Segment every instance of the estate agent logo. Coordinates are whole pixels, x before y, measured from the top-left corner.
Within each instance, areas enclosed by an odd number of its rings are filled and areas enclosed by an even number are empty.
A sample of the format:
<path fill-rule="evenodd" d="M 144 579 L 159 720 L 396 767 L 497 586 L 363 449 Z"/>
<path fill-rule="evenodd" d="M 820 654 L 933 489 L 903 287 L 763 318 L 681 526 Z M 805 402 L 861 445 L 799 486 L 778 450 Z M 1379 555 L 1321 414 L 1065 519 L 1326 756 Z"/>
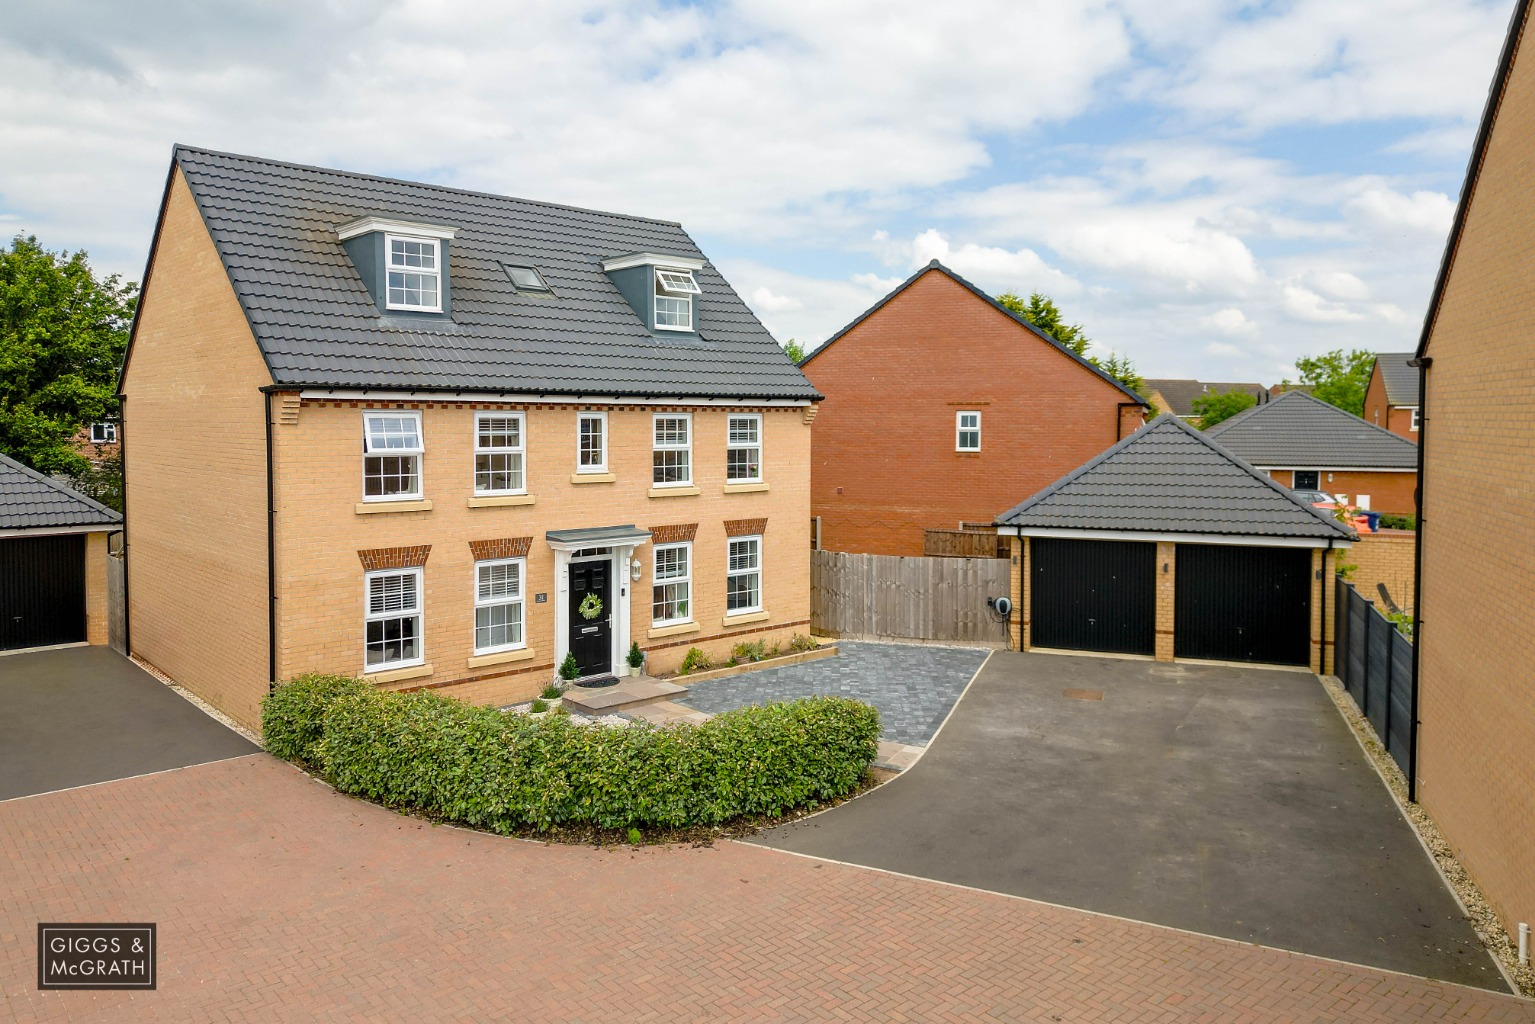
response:
<path fill-rule="evenodd" d="M 102 923 L 82 924 L 39 923 L 38 928 L 38 988 L 45 990 L 74 989 L 156 989 L 156 925 L 152 923 L 110 924 Z"/>

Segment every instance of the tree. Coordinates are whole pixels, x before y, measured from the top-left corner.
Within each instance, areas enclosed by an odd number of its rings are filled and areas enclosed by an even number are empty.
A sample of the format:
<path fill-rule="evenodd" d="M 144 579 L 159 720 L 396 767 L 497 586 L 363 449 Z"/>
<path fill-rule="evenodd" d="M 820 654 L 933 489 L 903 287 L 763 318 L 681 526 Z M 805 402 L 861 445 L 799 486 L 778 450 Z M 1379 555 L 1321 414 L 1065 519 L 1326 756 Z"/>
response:
<path fill-rule="evenodd" d="M 1256 397 L 1249 393 L 1234 389 L 1223 393 L 1208 392 L 1195 398 L 1192 404 L 1193 412 L 1199 416 L 1199 429 L 1205 430 L 1256 405 Z"/>
<path fill-rule="evenodd" d="M 98 280 L 84 253 L 46 252 L 34 237 L 17 235 L 8 250 L 0 250 L 0 450 L 43 473 L 61 473 L 90 482 L 95 471 L 88 460 L 76 450 L 74 439 L 83 426 L 112 417 L 117 411 L 115 387 L 137 299 L 137 286 L 114 275 Z M 120 482 L 94 481 L 91 489 L 105 496 L 120 490 Z"/>
<path fill-rule="evenodd" d="M 996 301 L 1005 308 L 1024 319 L 1074 353 L 1084 357 L 1090 341 L 1080 325 L 1066 324 L 1058 306 L 1047 296 L 1035 290 L 1026 301 L 1013 292 L 1005 292 L 997 296 Z"/>
<path fill-rule="evenodd" d="M 797 364 L 805 358 L 806 353 L 804 348 L 795 339 L 791 338 L 786 342 L 782 346 L 785 352 L 791 360 Z"/>
<path fill-rule="evenodd" d="M 1300 371 L 1301 383 L 1312 386 L 1313 396 L 1357 416 L 1362 416 L 1365 398 L 1375 358 L 1374 352 L 1356 350 L 1346 353 L 1339 348 L 1316 358 L 1302 357 L 1295 361 L 1296 368 Z"/>

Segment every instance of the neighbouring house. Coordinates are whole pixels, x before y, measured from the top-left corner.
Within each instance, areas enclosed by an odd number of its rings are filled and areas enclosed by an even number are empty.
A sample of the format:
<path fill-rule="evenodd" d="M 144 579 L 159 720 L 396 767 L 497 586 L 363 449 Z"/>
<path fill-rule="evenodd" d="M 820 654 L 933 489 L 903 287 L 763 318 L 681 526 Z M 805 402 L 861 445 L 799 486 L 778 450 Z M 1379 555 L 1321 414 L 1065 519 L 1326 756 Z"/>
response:
<path fill-rule="evenodd" d="M 1420 382 L 1418 369 L 1410 364 L 1416 354 L 1409 353 L 1378 353 L 1373 365 L 1364 403 L 1364 419 L 1416 443 L 1419 437 L 1420 400 L 1419 395 Z"/>
<path fill-rule="evenodd" d="M 1174 415 L 1166 414 L 996 519 L 998 534 L 1014 536 L 1023 556 L 1014 562 L 1012 588 L 1022 617 L 1013 637 L 1021 649 L 1065 649 L 1152 656 L 1158 660 L 1193 659 L 1300 665 L 1321 672 L 1331 671 L 1333 614 L 1328 608 L 1336 559 L 1357 537 L 1350 528 L 1302 501 L 1272 479 Z"/>
<path fill-rule="evenodd" d="M 116 512 L 6 456 L 0 454 L 0 651 L 80 643 L 105 644 L 109 641 L 108 558 L 109 535 L 122 529 L 122 517 Z"/>
<path fill-rule="evenodd" d="M 719 659 L 740 641 L 782 642 L 808 627 L 810 425 L 819 395 L 679 224 L 195 149 L 175 148 L 121 386 L 126 437 L 128 566 L 132 652 L 248 726 L 259 722 L 259 701 L 273 682 L 311 671 L 355 675 L 396 690 L 429 687 L 475 702 L 506 704 L 536 695 L 571 653 L 583 677 L 607 675 L 637 643 L 654 673 L 673 669 L 693 645 Z"/>
<path fill-rule="evenodd" d="M 115 420 L 107 420 L 89 424 L 81 428 L 73 439 L 73 446 L 76 451 L 90 461 L 93 466 L 99 469 L 107 462 L 118 457 L 121 450 L 120 438 L 121 424 Z"/>
<path fill-rule="evenodd" d="M 1067 349 L 934 260 L 832 337 L 800 364 L 823 396 L 815 428 L 811 480 L 814 543 L 827 550 L 886 555 L 923 555 L 926 530 L 957 530 L 970 523 L 989 531 L 996 509 L 1050 482 L 1143 425 L 1144 399 Z"/>
<path fill-rule="evenodd" d="M 1421 374 L 1420 439 L 1422 466 L 1415 674 L 1418 729 L 1411 788 L 1511 934 L 1523 923 L 1535 924 L 1535 772 L 1530 758 L 1535 744 L 1535 567 L 1529 545 L 1535 541 L 1535 431 L 1523 416 L 1511 415 L 1535 397 L 1535 280 L 1529 269 L 1530 238 L 1535 231 L 1535 194 L 1530 187 L 1530 168 L 1535 160 L 1535 49 L 1527 50 L 1531 2 L 1519 0 L 1488 99 L 1416 354 Z"/>
<path fill-rule="evenodd" d="M 1361 508 L 1387 513 L 1404 514 L 1414 512 L 1417 477 L 1417 448 L 1412 442 L 1298 390 L 1284 392 L 1266 404 L 1254 407 L 1211 428 L 1209 432 L 1220 444 L 1287 487 L 1342 495 Z"/>
<path fill-rule="evenodd" d="M 1226 394 L 1234 391 L 1252 396 L 1255 404 L 1263 404 L 1271 399 L 1269 388 L 1257 383 L 1243 382 L 1203 382 L 1191 379 L 1148 379 L 1144 381 L 1144 391 L 1147 398 L 1151 400 L 1159 411 L 1171 413 L 1188 422 L 1197 422 L 1200 418 L 1194 407 L 1194 402 L 1205 395 Z"/>

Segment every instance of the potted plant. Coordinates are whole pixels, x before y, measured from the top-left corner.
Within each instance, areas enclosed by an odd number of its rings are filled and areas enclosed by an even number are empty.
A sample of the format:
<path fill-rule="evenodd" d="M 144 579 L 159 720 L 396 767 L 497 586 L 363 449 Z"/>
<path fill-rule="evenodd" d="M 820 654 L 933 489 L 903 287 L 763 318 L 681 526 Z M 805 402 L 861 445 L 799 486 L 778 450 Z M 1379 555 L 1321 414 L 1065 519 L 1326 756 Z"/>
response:
<path fill-rule="evenodd" d="M 579 673 L 579 667 L 575 658 L 573 652 L 568 652 L 559 669 L 558 675 L 567 685 L 575 680 Z"/>
<path fill-rule="evenodd" d="M 560 686 L 555 683 L 551 682 L 542 690 L 539 699 L 546 703 L 551 710 L 562 706 L 562 690 Z"/>
<path fill-rule="evenodd" d="M 626 659 L 629 667 L 629 674 L 635 676 L 640 676 L 642 672 L 645 656 L 638 647 L 637 642 L 632 642 Z"/>

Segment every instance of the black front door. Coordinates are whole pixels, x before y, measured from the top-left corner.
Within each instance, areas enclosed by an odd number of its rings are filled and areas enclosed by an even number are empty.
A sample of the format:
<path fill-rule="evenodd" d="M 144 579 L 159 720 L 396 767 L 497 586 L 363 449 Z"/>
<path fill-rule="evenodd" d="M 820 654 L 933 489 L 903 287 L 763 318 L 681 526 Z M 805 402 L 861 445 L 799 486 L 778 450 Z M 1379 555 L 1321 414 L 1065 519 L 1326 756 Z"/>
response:
<path fill-rule="evenodd" d="M 609 560 L 572 563 L 570 567 L 570 650 L 574 654 L 581 677 L 605 674 L 611 672 L 611 632 L 612 616 L 610 584 L 611 566 Z"/>

